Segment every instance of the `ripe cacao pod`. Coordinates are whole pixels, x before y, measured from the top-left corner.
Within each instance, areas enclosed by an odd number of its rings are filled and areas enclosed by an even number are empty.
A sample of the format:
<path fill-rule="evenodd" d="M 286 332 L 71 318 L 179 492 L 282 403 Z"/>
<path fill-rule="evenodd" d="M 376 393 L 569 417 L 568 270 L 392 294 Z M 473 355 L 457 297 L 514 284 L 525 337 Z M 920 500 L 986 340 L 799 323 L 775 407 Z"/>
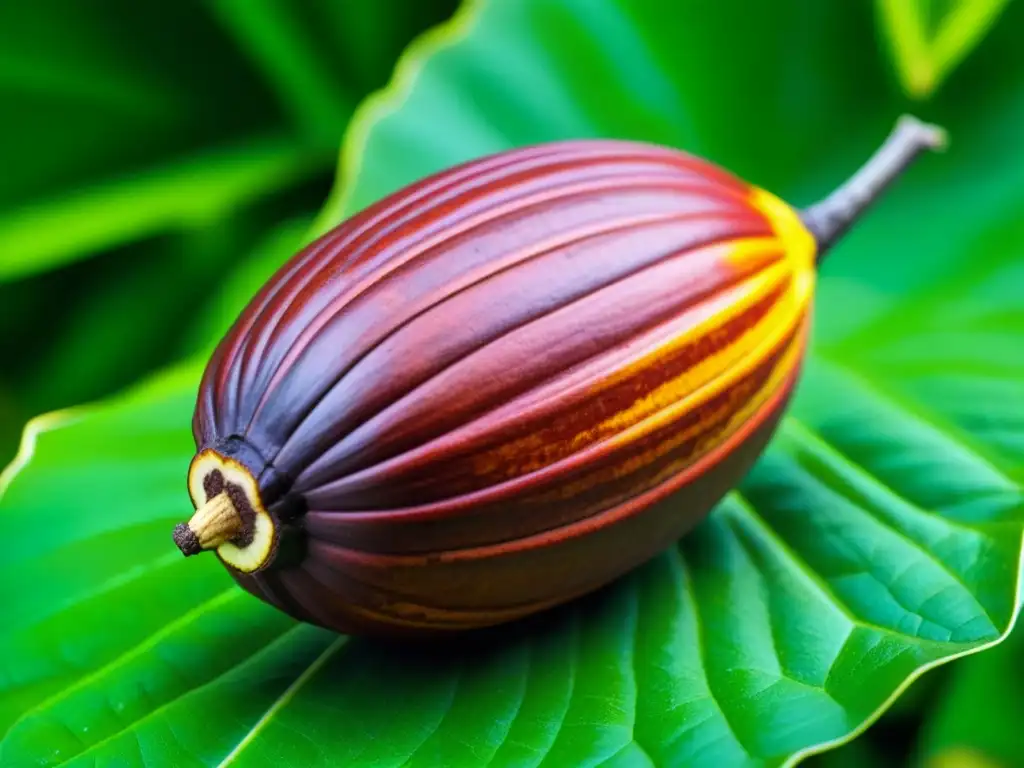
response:
<path fill-rule="evenodd" d="M 299 252 L 256 295 L 215 350 L 202 378 L 192 426 L 197 449 L 187 477 L 195 515 L 175 528 L 174 539 L 186 556 L 212 549 L 245 590 L 299 619 L 346 633 L 413 634 L 481 627 L 516 619 L 590 592 L 654 556 L 693 527 L 740 481 L 767 444 L 796 385 L 809 331 L 817 262 L 828 247 L 922 149 L 942 144 L 940 130 L 907 117 L 849 183 L 803 213 L 707 161 L 667 147 L 617 140 L 564 141 L 515 149 L 457 166 L 414 183 L 346 220 Z"/>

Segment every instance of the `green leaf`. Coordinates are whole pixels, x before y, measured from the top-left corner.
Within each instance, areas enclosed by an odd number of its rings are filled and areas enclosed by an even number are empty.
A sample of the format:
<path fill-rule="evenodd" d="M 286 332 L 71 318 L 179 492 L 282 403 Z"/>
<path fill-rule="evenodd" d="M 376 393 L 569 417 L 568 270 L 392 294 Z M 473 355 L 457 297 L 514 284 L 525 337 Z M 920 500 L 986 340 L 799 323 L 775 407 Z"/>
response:
<path fill-rule="evenodd" d="M 0 222 L 0 282 L 92 256 L 103 249 L 216 215 L 329 166 L 346 124 L 360 97 L 385 83 L 393 60 L 367 49 L 367 41 L 351 39 L 358 34 L 380 34 L 380 51 L 389 52 L 449 13 L 455 0 L 420 2 L 414 14 L 403 14 L 404 0 L 365 4 L 346 16 L 359 24 L 353 30 L 333 28 L 347 18 L 320 1 L 228 0 L 199 4 L 139 6 L 126 0 L 112 0 L 105 14 L 86 13 L 76 0 L 56 0 L 44 7 L 30 3 L 4 4 L 0 11 L 0 89 L 5 101 L 5 119 L 0 127 L 0 203 L 6 211 Z"/>
<path fill-rule="evenodd" d="M 1024 694 L 1017 683 L 1024 660 L 1024 633 L 1019 628 L 999 647 L 976 658 L 964 659 L 952 668 L 951 680 L 933 708 L 927 714 L 918 745 L 918 761 L 939 765 L 940 759 L 956 754 L 973 755 L 997 765 L 1015 766 L 1024 761 L 1024 751 L 1019 734 L 1020 724 L 1024 715 Z"/>
<path fill-rule="evenodd" d="M 877 0 L 879 20 L 892 54 L 903 89 L 914 98 L 923 99 L 931 96 L 951 73 L 985 37 L 1010 0 Z"/>
<path fill-rule="evenodd" d="M 210 8 L 275 91 L 278 101 L 306 136 L 321 146 L 335 148 L 347 119 L 357 104 L 356 96 L 383 87 L 397 56 L 412 37 L 451 14 L 456 4 L 448 0 L 412 3 L 402 0 L 376 4 L 362 3 L 279 0 L 212 0 Z"/>
<path fill-rule="evenodd" d="M 238 215 L 221 219 L 214 224 L 189 228 L 181 233 L 119 250 L 91 263 L 85 287 L 68 298 L 66 310 L 73 321 L 52 331 L 53 341 L 20 371 L 31 389 L 21 399 L 32 405 L 76 402 L 73 397 L 95 399 L 138 380 L 142 376 L 182 358 L 179 337 L 199 308 L 211 301 L 222 282 L 223 254 L 235 251 L 237 261 L 245 264 L 258 234 L 251 231 L 255 224 L 248 216 Z M 74 377 L 66 376 L 66 371 L 74 371 Z"/>
<path fill-rule="evenodd" d="M 954 748 L 932 756 L 924 765 L 924 768 L 1010 768 L 1010 767 L 992 760 L 984 754 L 970 749 Z"/>
<path fill-rule="evenodd" d="M 338 87 L 337 75 L 332 71 L 332 60 L 316 47 L 317 28 L 311 25 L 306 28 L 302 15 L 312 10 L 308 4 L 285 3 L 280 0 L 215 0 L 210 7 L 262 72 L 293 120 L 310 139 L 323 146 L 334 146 L 355 104 L 350 95 Z"/>
<path fill-rule="evenodd" d="M 186 428 L 198 371 L 190 366 L 107 405 L 44 418 L 29 429 L 22 457 L 7 477 L 0 529 L 11 554 L 0 573 L 8 629 L 0 636 L 4 765 L 122 761 L 214 764 L 231 751 L 253 765 L 343 759 L 345 764 L 392 764 L 412 755 L 424 765 L 527 764 L 589 764 L 586 758 L 647 754 L 654 763 L 732 765 L 745 751 L 776 750 L 824 732 L 838 734 L 880 703 L 876 698 L 924 665 L 990 643 L 1009 620 L 1011 593 L 1004 571 L 1017 568 L 1020 522 L 969 525 L 901 507 L 873 480 L 793 422 L 748 492 L 756 507 L 737 495 L 691 537 L 614 588 L 560 612 L 552 619 L 467 652 L 432 655 L 380 647 L 297 626 L 235 588 L 214 561 L 186 561 L 167 546 L 167 532 L 182 515 L 181 481 L 192 451 Z M 876 461 L 899 459 L 889 450 Z"/>
<path fill-rule="evenodd" d="M 892 759 L 892 744 L 888 744 L 889 751 L 883 747 L 879 749 L 870 743 L 872 732 L 860 738 L 851 741 L 837 749 L 810 757 L 805 763 L 810 768 L 862 768 L 867 765 L 876 768 L 896 768 L 905 764 Z"/>
<path fill-rule="evenodd" d="M 1001 643 L 1016 619 L 1024 526 L 1024 381 L 1024 315 L 1018 298 L 1024 260 L 1024 148 L 1015 140 L 1024 114 L 1024 53 L 1012 33 L 1024 20 L 1018 3 L 931 110 L 950 130 L 955 145 L 946 156 L 924 159 L 830 257 L 822 271 L 814 346 L 795 402 L 773 445 L 747 478 L 694 533 L 617 584 L 538 619 L 442 648 L 397 648 L 295 625 L 236 589 L 215 562 L 174 557 L 168 532 L 190 507 L 183 487 L 198 366 L 177 371 L 134 392 L 31 429 L 0 504 L 0 534 L 10 554 L 0 567 L 0 597 L 9 608 L 0 639 L 3 765 L 219 765 L 686 766 L 789 765 L 861 733 L 924 670 Z M 799 204 L 833 187 L 875 147 L 899 110 L 870 54 L 871 12 L 863 6 L 792 0 L 770 5 L 635 3 L 606 0 L 525 0 L 469 4 L 452 23 L 420 40 L 402 59 L 391 88 L 362 107 L 345 145 L 340 185 L 317 228 L 424 173 L 506 146 L 577 135 L 647 138 L 699 152 Z"/>
<path fill-rule="evenodd" d="M 421 29 L 445 17 L 455 0 L 418 2 L 414 14 L 398 13 L 405 0 L 391 0 L 340 11 L 318 0 L 146 5 L 110 0 L 103 14 L 85 12 L 76 0 L 56 0 L 45 5 L 18 3 L 0 5 L 0 89 L 5 107 L 0 137 L 0 358 L 16 361 L 2 373 L 11 406 L 2 410 L 22 424 L 26 415 L 102 396 L 216 339 L 195 340 L 190 313 L 201 318 L 215 309 L 204 306 L 238 270 L 253 271 L 244 259 L 257 237 L 285 218 L 315 215 L 329 186 L 338 142 L 358 98 L 387 81 L 394 51 Z M 6 459 L 14 447 L 8 430 L 0 428 L 0 455 Z M 350 39 L 369 33 L 375 40 Z"/>
<path fill-rule="evenodd" d="M 5 388 L 0 388 L 0 464 L 5 466 L 13 459 L 18 438 L 22 430 L 26 417 L 19 407 L 14 398 Z"/>
<path fill-rule="evenodd" d="M 95 190 L 100 211 L 88 240 L 76 249 L 66 245 L 57 256 L 50 247 L 42 250 L 37 268 L 20 241 L 4 242 L 1 261 L 4 279 L 90 255 L 95 248 L 138 233 L 140 216 L 128 216 L 130 232 L 104 203 L 122 187 L 121 203 L 152 212 L 143 220 L 150 231 L 167 223 L 159 208 L 183 205 L 160 179 L 175 172 L 171 165 L 185 158 L 201 158 L 207 152 L 283 132 L 284 122 L 262 82 L 233 51 L 229 41 L 201 6 L 169 4 L 142 9 L 126 0 L 111 0 L 103 14 L 91 12 L 75 0 L 56 0 L 45 5 L 26 3 L 3 4 L 0 10 L 0 91 L 4 96 L 5 118 L 0 129 L 0 201 L 7 217 L 30 217 L 39 222 L 38 239 L 58 238 L 61 230 L 44 217 L 48 209 L 61 221 L 61 205 L 82 208 Z M 130 180 L 141 175 L 140 186 L 132 187 Z M 284 149 L 294 156 L 295 146 Z"/>
<path fill-rule="evenodd" d="M 218 150 L 193 158 L 177 158 L 165 167 L 98 185 L 76 193 L 62 193 L 58 197 L 13 209 L 0 217 L 0 282 L 58 266 L 86 253 L 95 253 L 160 232 L 191 228 L 223 218 L 277 190 L 294 185 L 322 169 L 327 154 L 315 153 L 289 139 L 274 138 L 250 141 L 241 146 Z"/>
<path fill-rule="evenodd" d="M 210 283 L 211 295 L 206 308 L 195 318 L 186 340 L 186 348 L 193 352 L 201 350 L 210 353 L 244 307 L 260 288 L 288 258 L 298 251 L 307 239 L 313 216 L 301 216 L 278 224 L 263 236 L 241 266 L 230 275 L 227 280 Z"/>

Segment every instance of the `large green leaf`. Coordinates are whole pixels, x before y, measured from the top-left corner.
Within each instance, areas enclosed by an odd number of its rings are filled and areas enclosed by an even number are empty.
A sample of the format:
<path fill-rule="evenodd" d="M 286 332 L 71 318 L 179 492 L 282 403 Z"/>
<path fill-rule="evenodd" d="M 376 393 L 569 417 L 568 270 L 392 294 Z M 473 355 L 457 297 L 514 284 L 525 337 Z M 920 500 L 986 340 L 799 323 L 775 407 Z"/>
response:
<path fill-rule="evenodd" d="M 695 533 L 612 587 L 539 619 L 439 649 L 384 646 L 296 625 L 234 588 L 216 563 L 178 559 L 167 533 L 188 507 L 183 480 L 192 447 L 187 433 L 199 367 L 185 368 L 102 405 L 36 422 L 0 502 L 0 535 L 8 552 L 0 571 L 0 596 L 8 608 L 2 643 L 0 762 L 6 765 L 303 765 L 597 766 L 781 765 L 845 741 L 868 726 L 923 670 L 1001 642 L 1016 618 L 1024 522 L 1024 362 L 1024 314 L 1019 301 L 1024 232 L 1016 217 L 1024 196 L 1024 148 L 1013 141 L 1024 116 L 1024 54 L 1014 36 L 1024 13 L 1017 3 L 928 112 L 948 125 L 956 143 L 948 156 L 925 160 L 834 253 L 822 273 L 815 344 L 796 402 L 773 445 L 746 480 Z M 864 42 L 873 36 L 870 8 L 792 0 L 771 5 L 644 2 L 525 0 L 474 4 L 407 54 L 389 91 L 366 105 L 346 144 L 341 186 L 319 227 L 430 170 L 506 146 L 571 135 L 611 135 L 652 139 L 698 151 L 798 203 L 825 192 L 873 148 L 902 106 Z"/>
<path fill-rule="evenodd" d="M 104 257 L 89 265 L 89 287 L 70 299 L 69 314 L 74 321 L 57 333 L 47 349 L 40 350 L 30 370 L 32 389 L 23 398 L 30 403 L 66 403 L 73 394 L 90 401 L 181 358 L 187 328 L 235 278 L 234 273 L 250 268 L 250 261 L 259 260 L 260 240 L 266 236 L 266 228 L 244 215 L 223 218 L 215 225 L 197 228 L 122 250 L 115 258 Z M 224 253 L 233 251 L 240 265 L 224 276 L 221 264 Z M 75 371 L 72 378 L 65 371 Z"/>
<path fill-rule="evenodd" d="M 451 14 L 455 0 L 391 0 L 370 4 L 267 0 L 145 5 L 106 0 L 97 12 L 85 13 L 78 0 L 0 5 L 0 91 L 6 107 L 0 137 L 0 359 L 13 362 L 0 368 L 0 383 L 12 406 L 0 410 L 2 421 L 102 396 L 198 348 L 191 316 L 204 317 L 236 270 L 251 272 L 244 255 L 282 219 L 314 216 L 329 188 L 340 135 L 360 97 L 385 83 L 396 55 L 415 33 Z M 0 423 L 0 461 L 7 461 L 16 443 Z"/>

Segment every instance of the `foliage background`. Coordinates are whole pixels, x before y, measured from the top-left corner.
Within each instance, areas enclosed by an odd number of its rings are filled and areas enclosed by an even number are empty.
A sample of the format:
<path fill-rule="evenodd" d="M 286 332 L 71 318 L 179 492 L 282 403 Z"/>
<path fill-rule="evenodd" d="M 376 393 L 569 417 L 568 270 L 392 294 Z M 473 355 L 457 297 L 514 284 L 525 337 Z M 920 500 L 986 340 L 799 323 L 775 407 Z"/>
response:
<path fill-rule="evenodd" d="M 374 3 L 256 0 L 140 4 L 124 0 L 86 4 L 73 0 L 48 0 L 40 3 L 4 3 L 0 9 L 0 86 L 4 116 L 0 137 L 0 355 L 7 362 L 0 377 L 0 464 L 12 458 L 23 423 L 34 415 L 102 397 L 202 347 L 232 315 L 219 309 L 239 284 L 257 285 L 279 256 L 295 248 L 332 187 L 340 138 L 360 99 L 386 84 L 397 56 L 414 35 L 452 14 L 456 0 Z"/>
<path fill-rule="evenodd" d="M 35 414 L 105 397 L 206 348 L 231 318 L 240 301 L 316 227 L 445 161 L 444 152 L 423 151 L 454 126 L 460 110 L 429 112 L 441 100 L 422 83 L 405 108 L 434 124 L 384 122 L 357 159 L 337 154 L 349 120 L 364 96 L 388 83 L 398 55 L 416 35 L 455 13 L 455 1 L 364 3 L 246 0 L 143 5 L 105 0 L 102 14 L 74 0 L 0 5 L 0 86 L 5 116 L 0 132 L 0 354 L 0 465 L 13 456 L 23 424 Z M 1024 17 L 996 2 L 881 2 L 876 7 L 873 26 L 855 25 L 864 54 L 844 76 L 888 83 L 883 93 L 861 94 L 870 109 L 920 105 L 955 125 L 972 123 L 957 110 L 1008 110 L 1024 68 L 1005 42 Z M 1018 695 L 1022 655 L 1015 635 L 1005 645 L 928 673 L 865 736 L 814 761 L 834 764 L 902 764 L 909 759 L 947 765 L 1024 764 L 1024 750 L 1015 732 L 1024 703 Z M 704 107 L 717 109 L 719 134 L 708 133 L 702 150 L 737 169 L 757 168 L 759 183 L 799 188 L 788 169 L 803 158 L 796 135 L 770 160 L 745 157 L 728 125 L 747 116 L 715 98 L 714 87 L 726 73 L 703 70 L 709 81 Z M 450 154 L 534 138 L 537 131 L 500 99 L 539 91 L 500 90 L 494 104 L 485 103 L 492 82 L 457 62 L 446 71 L 465 80 L 423 80 L 469 101 L 508 133 L 488 135 L 486 123 L 463 126 L 464 135 L 482 138 Z M 580 131 L 616 131 L 615 118 L 589 120 L 603 98 L 622 98 L 636 82 L 576 82 L 582 106 L 574 117 L 556 99 L 544 104 L 552 133 L 579 119 Z M 665 114 L 638 121 L 634 111 L 620 128 L 672 140 Z M 862 155 L 866 144 L 835 139 L 832 178 Z M 350 162 L 367 163 L 369 180 L 353 191 L 334 186 Z M 1024 232 L 1009 226 L 989 246 L 1024 254 Z M 793 118 L 809 133 L 825 120 L 794 105 L 774 126 Z M 516 69 L 500 49 L 486 52 L 491 78 Z M 541 13 L 530 22 L 541 49 L 550 50 Z M 586 3 L 552 3 L 584 20 Z M 756 47 L 760 34 L 749 27 L 736 44 Z M 771 77 L 807 85 L 798 73 L 771 72 Z M 1009 412 L 1007 432 L 1019 435 L 1020 413 Z M 820 93 L 804 102 L 824 111 L 830 97 Z M 998 201 L 1004 208 L 1022 210 L 1024 198 Z M 1000 149 L 994 145 L 975 155 L 985 163 Z M 591 76 L 561 63 L 572 79 Z M 885 225 L 899 227 L 897 213 Z M 625 49 L 617 63 L 631 62 Z"/>

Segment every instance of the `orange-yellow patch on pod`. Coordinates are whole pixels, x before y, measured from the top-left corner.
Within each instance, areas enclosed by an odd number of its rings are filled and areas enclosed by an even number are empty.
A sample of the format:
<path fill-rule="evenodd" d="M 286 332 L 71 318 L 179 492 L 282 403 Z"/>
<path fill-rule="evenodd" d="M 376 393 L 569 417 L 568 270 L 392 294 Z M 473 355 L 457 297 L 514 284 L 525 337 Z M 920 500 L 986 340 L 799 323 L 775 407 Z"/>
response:
<path fill-rule="evenodd" d="M 817 246 L 813 236 L 800 219 L 798 213 L 787 203 L 769 192 L 755 187 L 751 189 L 750 197 L 751 203 L 767 218 L 784 249 L 787 263 L 792 273 L 795 297 L 803 305 L 810 304 L 815 286 Z"/>

